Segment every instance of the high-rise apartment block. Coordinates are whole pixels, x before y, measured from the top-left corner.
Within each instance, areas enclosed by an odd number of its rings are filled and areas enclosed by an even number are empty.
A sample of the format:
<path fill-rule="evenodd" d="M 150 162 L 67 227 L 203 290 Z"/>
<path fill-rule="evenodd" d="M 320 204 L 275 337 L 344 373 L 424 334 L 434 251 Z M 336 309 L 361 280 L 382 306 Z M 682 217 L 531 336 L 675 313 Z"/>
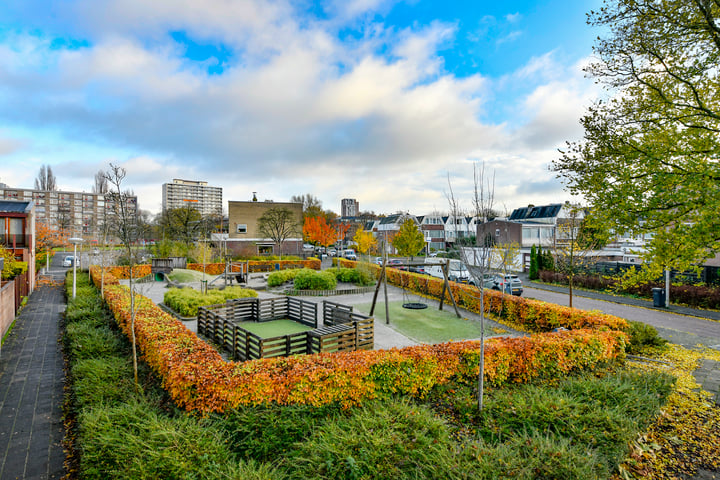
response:
<path fill-rule="evenodd" d="M 222 215 L 222 188 L 216 187 L 208 186 L 207 182 L 173 179 L 173 183 L 166 183 L 162 185 L 162 207 L 163 211 L 170 209 L 185 207 L 192 207 L 198 210 L 203 216 L 208 215 Z"/>
<path fill-rule="evenodd" d="M 359 204 L 356 199 L 341 199 L 341 217 L 354 217 L 358 216 L 360 212 L 359 208 Z"/>
<path fill-rule="evenodd" d="M 81 192 L 55 191 L 15 188 L 5 187 L 0 189 L 0 199 L 24 201 L 32 201 L 35 207 L 35 216 L 36 222 L 44 223 L 51 228 L 66 232 L 72 236 L 78 236 L 95 241 L 102 240 L 102 226 L 111 222 L 115 215 L 116 209 L 111 195 Z M 126 201 L 126 206 L 132 217 L 136 217 L 137 211 L 137 196 L 127 196 Z"/>

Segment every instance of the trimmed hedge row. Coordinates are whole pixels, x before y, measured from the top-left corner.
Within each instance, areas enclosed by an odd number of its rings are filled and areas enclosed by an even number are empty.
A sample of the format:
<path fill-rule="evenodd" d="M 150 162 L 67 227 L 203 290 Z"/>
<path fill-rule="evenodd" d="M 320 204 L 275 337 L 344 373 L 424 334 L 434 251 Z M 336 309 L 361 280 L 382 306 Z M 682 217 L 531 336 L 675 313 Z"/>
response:
<path fill-rule="evenodd" d="M 225 362 L 218 353 L 175 319 L 161 310 L 148 299 L 136 294 L 136 340 L 145 360 L 157 373 L 176 404 L 190 411 L 219 412 L 241 405 L 254 405 L 270 403 L 319 405 L 337 403 L 347 407 L 359 404 L 366 400 L 394 392 L 422 395 L 436 385 L 454 377 L 472 382 L 477 377 L 480 343 L 476 341 L 414 346 L 401 349 L 324 354 L 257 360 L 243 363 Z M 488 340 L 485 351 L 485 377 L 488 382 L 497 385 L 509 382 L 523 382 L 532 378 L 555 377 L 602 362 L 623 358 L 627 335 L 618 331 L 584 329 L 542 334 L 519 338 Z M 129 291 L 106 277 L 105 299 L 121 328 L 129 335 L 130 322 Z M 93 269 L 93 278 L 97 280 L 99 269 Z"/>
<path fill-rule="evenodd" d="M 504 294 L 499 291 L 484 289 L 484 313 L 492 313 L 496 318 L 512 327 L 525 331 L 538 333 L 551 331 L 558 328 L 579 329 L 604 327 L 614 330 L 628 331 L 628 324 L 625 319 L 595 311 L 587 311 L 566 307 L 531 299 Z M 388 282 L 422 295 L 438 299 L 442 296 L 443 279 L 387 267 L 386 272 Z M 466 284 L 450 282 L 450 289 L 459 307 L 478 313 L 480 312 L 480 300 L 477 288 Z M 340 259 L 341 266 L 354 267 L 358 262 Z M 380 267 L 373 265 L 369 265 L 379 277 Z M 450 295 L 446 291 L 445 300 L 450 302 Z"/>
<path fill-rule="evenodd" d="M 321 270 L 321 261 L 317 259 L 312 258 L 305 260 L 286 260 L 264 261 L 248 261 L 250 272 L 264 272 L 274 270 L 276 265 L 279 265 L 280 270 L 300 268 L 307 268 L 317 270 Z M 187 263 L 187 269 L 198 271 L 213 275 L 219 275 L 223 273 L 225 269 L 225 263 Z M 120 279 L 128 279 L 130 270 L 128 266 L 115 266 L 106 268 L 115 276 Z M 140 278 L 151 274 L 151 265 L 147 264 L 135 265 L 133 268 L 134 278 Z M 233 273 L 240 270 L 235 265 L 232 269 Z"/>
<path fill-rule="evenodd" d="M 188 288 L 172 288 L 166 291 L 164 295 L 164 303 L 183 317 L 193 317 L 197 315 L 198 307 L 224 303 L 227 299 L 254 297 L 258 296 L 254 290 L 235 286 L 230 286 L 222 290 L 210 290 L 205 294 L 201 293 L 200 291 Z"/>

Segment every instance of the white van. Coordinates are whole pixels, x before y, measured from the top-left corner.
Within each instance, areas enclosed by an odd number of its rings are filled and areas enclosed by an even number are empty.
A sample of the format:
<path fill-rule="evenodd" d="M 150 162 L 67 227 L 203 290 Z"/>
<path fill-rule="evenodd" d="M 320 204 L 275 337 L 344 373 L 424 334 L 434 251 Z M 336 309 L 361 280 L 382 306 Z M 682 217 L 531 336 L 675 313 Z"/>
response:
<path fill-rule="evenodd" d="M 475 286 L 475 282 L 464 264 L 460 260 L 452 259 L 450 261 L 448 272 L 448 280 L 461 283 L 468 283 Z M 442 270 L 447 260 L 429 257 L 424 260 L 425 262 L 424 269 L 425 273 L 438 278 L 444 278 Z"/>

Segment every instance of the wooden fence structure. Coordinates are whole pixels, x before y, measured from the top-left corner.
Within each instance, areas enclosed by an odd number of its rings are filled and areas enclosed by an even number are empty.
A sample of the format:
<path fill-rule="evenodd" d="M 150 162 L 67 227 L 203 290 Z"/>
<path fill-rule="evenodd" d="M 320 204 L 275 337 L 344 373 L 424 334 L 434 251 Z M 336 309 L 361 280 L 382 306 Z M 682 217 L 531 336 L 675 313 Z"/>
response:
<path fill-rule="evenodd" d="M 268 299 L 246 298 L 229 300 L 224 304 L 213 305 L 198 308 L 197 331 L 228 351 L 233 359 L 243 361 L 264 358 L 324 352 L 352 351 L 360 349 L 374 349 L 374 318 L 351 312 L 353 307 L 330 302 L 323 302 L 323 319 L 324 327 L 318 328 L 317 313 L 317 304 L 290 297 Z M 238 323 L 247 321 L 264 322 L 278 319 L 289 319 L 313 328 L 311 331 L 269 338 L 263 338 L 241 327 Z"/>

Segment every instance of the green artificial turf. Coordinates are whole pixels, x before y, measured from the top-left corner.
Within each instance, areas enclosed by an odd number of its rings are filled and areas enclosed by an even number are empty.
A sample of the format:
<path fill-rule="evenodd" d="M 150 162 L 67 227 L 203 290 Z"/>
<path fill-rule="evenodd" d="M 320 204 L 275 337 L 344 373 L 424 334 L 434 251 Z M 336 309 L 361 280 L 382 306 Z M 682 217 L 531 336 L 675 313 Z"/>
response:
<path fill-rule="evenodd" d="M 303 332 L 314 329 L 312 328 L 290 320 L 272 320 L 274 321 L 262 322 L 243 322 L 239 323 L 239 326 L 248 331 L 263 338 L 269 338 Z"/>
<path fill-rule="evenodd" d="M 452 305 L 444 306 L 442 312 L 430 304 L 426 309 L 417 310 L 402 308 L 402 302 L 389 302 L 390 326 L 404 335 L 419 342 L 430 343 L 439 343 L 454 340 L 476 339 L 480 337 L 480 322 L 476 320 L 471 320 L 464 318 L 457 318 Z M 385 322 L 385 307 L 383 303 L 377 302 L 374 313 L 375 318 Z M 370 309 L 370 303 L 355 307 L 359 311 L 367 313 Z M 490 333 L 486 323 L 486 336 Z"/>
<path fill-rule="evenodd" d="M 172 273 L 168 275 L 170 279 L 176 282 L 181 283 L 197 282 L 203 280 L 203 272 L 193 270 L 185 269 L 173 269 Z M 206 280 L 212 280 L 215 276 L 206 274 L 204 278 Z"/>

